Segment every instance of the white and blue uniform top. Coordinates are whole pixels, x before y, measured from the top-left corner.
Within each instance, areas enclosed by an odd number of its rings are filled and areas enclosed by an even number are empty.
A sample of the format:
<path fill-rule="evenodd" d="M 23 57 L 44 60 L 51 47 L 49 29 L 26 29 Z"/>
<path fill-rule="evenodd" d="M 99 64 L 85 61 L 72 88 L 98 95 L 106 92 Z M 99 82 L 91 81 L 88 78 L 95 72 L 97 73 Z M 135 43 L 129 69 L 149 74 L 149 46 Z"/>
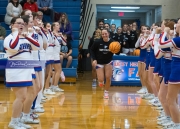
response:
<path fill-rule="evenodd" d="M 21 60 L 29 61 L 33 61 L 33 59 L 31 53 L 32 49 L 38 51 L 40 46 L 38 42 L 31 37 L 31 34 L 28 34 L 28 36 L 24 38 L 20 38 L 17 30 L 9 35 L 4 39 L 4 47 L 6 51 L 8 59 L 8 61 L 14 61 L 12 62 L 18 65 L 18 62 Z M 32 86 L 32 74 L 33 68 L 25 68 L 23 65 L 23 68 L 17 68 L 14 66 L 11 68 L 6 68 L 6 86 L 9 87 L 21 87 Z M 6 63 L 9 65 L 10 62 Z"/>

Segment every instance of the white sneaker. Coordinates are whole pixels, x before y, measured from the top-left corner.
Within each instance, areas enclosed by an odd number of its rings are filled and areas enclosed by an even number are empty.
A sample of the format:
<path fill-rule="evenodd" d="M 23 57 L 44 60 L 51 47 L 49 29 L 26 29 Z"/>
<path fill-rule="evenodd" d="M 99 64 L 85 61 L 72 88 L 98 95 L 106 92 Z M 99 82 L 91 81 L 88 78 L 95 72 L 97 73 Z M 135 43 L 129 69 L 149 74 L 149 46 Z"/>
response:
<path fill-rule="evenodd" d="M 49 95 L 55 95 L 55 92 L 53 92 L 49 89 L 45 89 L 44 92 L 44 94 Z"/>
<path fill-rule="evenodd" d="M 174 124 L 174 122 L 172 121 L 168 121 L 170 122 L 163 123 L 162 126 L 167 127 Z"/>
<path fill-rule="evenodd" d="M 144 87 L 143 87 L 138 91 L 136 92 L 139 94 L 146 94 L 147 93 L 147 89 Z"/>
<path fill-rule="evenodd" d="M 39 118 L 39 115 L 34 112 L 31 112 L 30 115 L 33 115 L 31 116 L 35 119 Z"/>
<path fill-rule="evenodd" d="M 160 107 L 156 107 L 156 110 L 163 110 L 163 107 L 161 105 Z"/>
<path fill-rule="evenodd" d="M 34 111 L 36 113 L 44 113 L 45 110 L 42 108 L 35 108 Z"/>
<path fill-rule="evenodd" d="M 153 99 L 148 101 L 150 104 L 156 101 L 159 101 L 158 97 L 154 97 Z"/>
<path fill-rule="evenodd" d="M 140 97 L 143 99 L 144 99 L 152 94 L 148 93 L 145 93 L 147 94 L 144 94 Z"/>
<path fill-rule="evenodd" d="M 154 101 L 156 102 L 152 103 L 153 106 L 158 107 L 162 107 L 161 103 L 158 101 Z"/>
<path fill-rule="evenodd" d="M 170 122 L 170 119 L 166 119 L 168 118 L 164 119 L 160 121 L 157 122 L 157 124 L 162 126 L 164 124 Z"/>
<path fill-rule="evenodd" d="M 54 87 L 56 88 L 52 88 L 52 91 L 57 92 L 64 92 L 64 90 L 58 87 Z"/>
<path fill-rule="evenodd" d="M 26 129 L 24 126 L 23 128 L 19 121 L 15 121 L 13 122 L 11 121 L 8 126 L 9 128 L 14 129 Z"/>
<path fill-rule="evenodd" d="M 150 94 L 149 96 L 145 97 L 146 100 L 150 100 L 154 99 L 155 95 L 154 97 L 154 94 Z"/>
<path fill-rule="evenodd" d="M 157 121 L 162 121 L 168 118 L 166 116 L 162 116 L 162 117 L 157 119 Z"/>
<path fill-rule="evenodd" d="M 19 123 L 21 126 L 22 127 L 27 128 L 25 129 L 30 129 L 32 127 L 29 125 L 25 124 L 20 121 Z"/>
<path fill-rule="evenodd" d="M 24 116 L 21 118 L 21 122 L 29 124 L 39 124 L 39 120 L 35 120 L 32 115 L 28 114 L 30 115 Z"/>

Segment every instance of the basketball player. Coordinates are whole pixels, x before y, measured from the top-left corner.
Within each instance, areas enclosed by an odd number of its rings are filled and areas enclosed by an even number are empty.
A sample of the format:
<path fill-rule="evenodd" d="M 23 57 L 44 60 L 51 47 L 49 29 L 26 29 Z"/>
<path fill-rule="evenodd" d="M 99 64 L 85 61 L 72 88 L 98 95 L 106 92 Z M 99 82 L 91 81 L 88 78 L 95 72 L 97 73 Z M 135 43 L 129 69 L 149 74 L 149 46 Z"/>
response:
<path fill-rule="evenodd" d="M 20 115 L 22 111 L 23 104 L 26 98 L 27 92 L 28 87 L 33 85 L 32 72 L 33 69 L 8 69 L 7 67 L 6 72 L 6 86 L 12 88 L 14 93 L 15 93 L 16 98 L 13 104 L 12 115 L 11 121 L 8 126 L 9 128 L 18 129 L 23 129 L 30 128 L 32 127 L 21 123 L 19 120 Z M 33 50 L 38 50 L 39 48 L 39 43 L 35 41 L 35 40 L 31 38 L 31 35 L 28 35 L 27 32 L 23 32 L 24 28 L 24 24 L 25 24 L 22 18 L 21 18 L 16 17 L 12 19 L 11 22 L 12 33 L 6 37 L 4 43 L 4 47 L 6 51 L 8 58 L 9 61 L 16 60 L 32 60 L 31 52 L 31 48 Z M 18 73 L 18 77 L 17 75 Z"/>
<path fill-rule="evenodd" d="M 92 59 L 93 59 L 92 65 L 97 68 L 96 69 L 96 70 L 99 83 L 99 86 L 102 87 L 104 86 L 105 90 L 104 91 L 104 99 L 109 99 L 109 94 L 108 92 L 111 84 L 112 70 L 112 61 L 113 53 L 109 51 L 109 46 L 112 41 L 113 43 L 113 40 L 109 38 L 109 31 L 107 29 L 103 29 L 102 32 L 102 39 L 95 41 L 91 48 Z M 106 80 L 105 87 L 104 84 L 104 80 Z"/>

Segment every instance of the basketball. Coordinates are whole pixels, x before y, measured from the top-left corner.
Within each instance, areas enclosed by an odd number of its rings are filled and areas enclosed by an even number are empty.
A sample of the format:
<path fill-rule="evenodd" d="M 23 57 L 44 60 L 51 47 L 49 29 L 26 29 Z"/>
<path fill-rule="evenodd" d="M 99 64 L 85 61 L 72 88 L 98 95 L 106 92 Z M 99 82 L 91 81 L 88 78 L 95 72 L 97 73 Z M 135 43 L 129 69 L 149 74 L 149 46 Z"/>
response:
<path fill-rule="evenodd" d="M 116 41 L 112 42 L 109 46 L 109 50 L 113 53 L 114 53 L 114 54 L 119 52 L 121 47 L 120 43 Z"/>

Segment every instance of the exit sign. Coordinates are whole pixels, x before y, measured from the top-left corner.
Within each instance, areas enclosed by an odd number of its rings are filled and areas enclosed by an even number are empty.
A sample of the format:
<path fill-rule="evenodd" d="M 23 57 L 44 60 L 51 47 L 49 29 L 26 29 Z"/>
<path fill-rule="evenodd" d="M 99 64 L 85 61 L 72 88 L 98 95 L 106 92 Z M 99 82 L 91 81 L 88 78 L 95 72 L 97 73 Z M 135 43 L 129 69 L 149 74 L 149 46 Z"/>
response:
<path fill-rule="evenodd" d="M 119 12 L 118 15 L 119 16 L 121 17 L 124 16 L 124 12 Z"/>

